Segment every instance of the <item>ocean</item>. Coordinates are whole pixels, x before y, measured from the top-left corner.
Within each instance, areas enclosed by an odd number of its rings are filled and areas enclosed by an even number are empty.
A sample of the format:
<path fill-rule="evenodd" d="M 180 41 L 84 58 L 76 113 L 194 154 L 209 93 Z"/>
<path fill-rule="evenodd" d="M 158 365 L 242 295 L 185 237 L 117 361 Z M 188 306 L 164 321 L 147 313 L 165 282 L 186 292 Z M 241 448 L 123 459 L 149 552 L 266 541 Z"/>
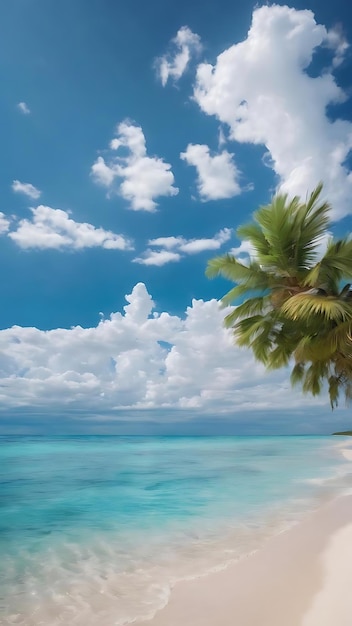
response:
<path fill-rule="evenodd" d="M 0 623 L 30 626 L 121 626 L 152 615 L 168 601 L 170 590 L 177 580 L 199 576 L 221 568 L 257 549 L 270 537 L 296 523 L 326 500 L 350 490 L 352 465 L 341 455 L 341 445 L 348 445 L 352 440 L 340 437 L 134 437 L 100 436 L 36 437 L 4 436 L 0 438 Z"/>

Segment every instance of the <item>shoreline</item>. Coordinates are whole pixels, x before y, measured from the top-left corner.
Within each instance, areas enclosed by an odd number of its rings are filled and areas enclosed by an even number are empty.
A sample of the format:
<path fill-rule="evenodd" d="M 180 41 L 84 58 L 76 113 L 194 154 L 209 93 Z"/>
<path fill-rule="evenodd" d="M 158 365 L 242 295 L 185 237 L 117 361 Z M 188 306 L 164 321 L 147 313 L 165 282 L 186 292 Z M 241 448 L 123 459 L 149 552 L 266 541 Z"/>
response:
<path fill-rule="evenodd" d="M 331 626 L 334 622 L 341 626 L 351 626 L 351 612 L 348 605 L 349 584 L 352 579 L 352 495 L 342 495 L 324 504 L 297 524 L 269 539 L 261 548 L 231 564 L 222 570 L 206 574 L 192 580 L 179 580 L 171 590 L 168 603 L 151 618 L 133 622 L 135 626 L 235 626 L 317 626 Z M 352 450 L 343 443 L 340 452 L 348 461 L 352 461 Z"/>

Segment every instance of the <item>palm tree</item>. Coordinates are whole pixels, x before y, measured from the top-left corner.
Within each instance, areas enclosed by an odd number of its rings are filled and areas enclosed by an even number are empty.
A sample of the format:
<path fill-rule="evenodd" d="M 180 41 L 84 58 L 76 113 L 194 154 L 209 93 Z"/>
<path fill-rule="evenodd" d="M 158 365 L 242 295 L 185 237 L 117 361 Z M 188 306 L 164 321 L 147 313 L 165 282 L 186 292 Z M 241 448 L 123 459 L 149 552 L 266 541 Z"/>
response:
<path fill-rule="evenodd" d="M 342 279 L 352 279 L 352 239 L 348 237 L 334 241 L 329 232 L 329 204 L 319 200 L 322 188 L 321 183 L 303 203 L 297 196 L 290 201 L 286 195 L 276 195 L 269 205 L 261 207 L 254 215 L 254 221 L 238 228 L 236 235 L 249 243 L 252 252 L 248 263 L 242 262 L 229 253 L 209 261 L 206 273 L 211 278 L 220 275 L 237 283 L 221 300 L 224 307 L 241 298 L 241 303 L 225 317 L 225 325 L 233 330 L 237 345 L 250 347 L 256 358 L 271 369 L 287 366 L 293 356 L 296 363 L 292 371 L 291 380 L 293 384 L 301 384 L 303 391 L 318 395 L 327 382 L 332 409 L 337 406 L 340 393 L 344 394 L 347 400 L 352 398 L 352 292 L 350 283 L 341 287 Z M 325 252 L 318 254 L 325 243 Z"/>

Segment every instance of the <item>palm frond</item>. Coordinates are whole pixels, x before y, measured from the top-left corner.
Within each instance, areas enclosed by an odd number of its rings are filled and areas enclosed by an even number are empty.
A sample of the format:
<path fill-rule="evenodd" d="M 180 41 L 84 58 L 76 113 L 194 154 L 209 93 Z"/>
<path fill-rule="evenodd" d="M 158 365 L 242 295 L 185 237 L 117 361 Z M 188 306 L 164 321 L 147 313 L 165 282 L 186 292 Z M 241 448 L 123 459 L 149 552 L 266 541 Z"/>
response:
<path fill-rule="evenodd" d="M 292 351 L 293 346 L 289 342 L 283 341 L 278 341 L 268 355 L 268 359 L 267 366 L 270 370 L 279 368 L 287 366 L 292 356 Z"/>
<path fill-rule="evenodd" d="M 242 318 L 246 318 L 251 317 L 258 314 L 262 314 L 267 308 L 270 301 L 268 296 L 260 296 L 258 297 L 253 297 L 244 301 L 244 302 L 236 307 L 226 318 L 227 321 L 226 324 L 228 326 L 230 318 L 232 323 Z"/>
<path fill-rule="evenodd" d="M 297 362 L 292 370 L 290 378 L 291 382 L 292 385 L 295 386 L 302 383 L 303 380 L 305 375 L 305 364 L 301 362 Z"/>
<path fill-rule="evenodd" d="M 346 320 L 332 327 L 324 336 L 324 345 L 332 352 L 339 352 L 346 355 L 351 361 L 351 368 L 352 366 L 352 321 L 349 319 Z"/>
<path fill-rule="evenodd" d="M 254 315 L 243 319 L 239 321 L 234 325 L 233 321 L 232 312 L 226 316 L 224 322 L 226 328 L 233 328 L 235 335 L 239 345 L 247 345 L 248 340 L 250 342 L 253 335 L 259 332 L 264 319 L 264 315 Z"/>
<path fill-rule="evenodd" d="M 322 337 L 318 332 L 314 335 L 303 336 L 295 347 L 294 354 L 296 361 L 301 362 L 307 362 L 311 361 L 313 362 L 323 360 L 328 360 L 332 358 L 336 351 L 336 347 L 334 341 L 328 338 L 328 334 L 324 336 L 324 341 L 322 341 Z"/>
<path fill-rule="evenodd" d="M 268 280 L 266 275 L 257 263 L 253 262 L 247 265 L 244 264 L 239 261 L 231 254 L 227 254 L 210 260 L 207 266 L 206 273 L 207 277 L 212 278 L 220 275 L 237 283 L 240 282 L 246 282 L 254 289 L 258 283 L 258 288 L 266 288 L 268 284 Z"/>
<path fill-rule="evenodd" d="M 329 220 L 330 205 L 326 202 L 318 205 L 317 203 L 322 189 L 321 183 L 312 193 L 306 203 L 300 206 L 296 216 L 296 227 L 295 229 L 297 238 L 296 251 L 296 266 L 307 270 L 316 260 L 318 247 L 321 242 L 322 238 L 326 236 Z"/>
<path fill-rule="evenodd" d="M 260 261 L 266 266 L 276 266 L 276 269 L 289 275 L 295 243 L 292 231 L 292 216 L 295 211 L 298 204 L 298 198 L 294 198 L 287 206 L 287 195 L 278 194 L 273 200 L 271 204 L 260 208 L 254 215 L 254 218 L 259 225 L 268 244 L 268 250 L 265 257 L 261 256 Z"/>
<path fill-rule="evenodd" d="M 256 257 L 268 254 L 269 250 L 269 244 L 265 237 L 263 232 L 260 227 L 256 224 L 254 222 L 238 227 L 236 233 L 239 238 L 245 241 L 249 241 L 254 249 Z"/>
<path fill-rule="evenodd" d="M 290 298 L 282 305 L 281 309 L 283 314 L 296 321 L 302 320 L 306 320 L 312 317 L 320 316 L 323 320 L 325 319 L 337 323 L 352 319 L 352 307 L 335 297 L 326 297 L 308 293 L 301 293 Z"/>
<path fill-rule="evenodd" d="M 307 275 L 304 284 L 318 286 L 329 286 L 336 285 L 336 289 L 339 282 L 342 278 L 352 278 L 352 239 L 344 239 L 335 241 L 331 238 L 328 244 L 326 252 L 317 265 L 310 270 Z"/>
<path fill-rule="evenodd" d="M 333 375 L 328 378 L 328 382 L 329 386 L 328 389 L 330 401 L 331 408 L 334 409 L 333 408 L 338 406 L 338 401 L 340 393 L 340 382 L 338 377 L 334 375 Z"/>
<path fill-rule="evenodd" d="M 311 364 L 307 370 L 306 370 L 302 388 L 304 393 L 310 393 L 314 396 L 319 395 L 321 391 L 322 384 L 328 373 L 328 368 L 325 362 L 316 362 Z"/>
<path fill-rule="evenodd" d="M 224 308 L 232 304 L 242 296 L 246 295 L 248 296 L 253 294 L 253 298 L 257 290 L 249 288 L 246 283 L 242 283 L 244 284 L 239 284 L 234 287 L 225 294 L 221 299 L 221 307 Z"/>

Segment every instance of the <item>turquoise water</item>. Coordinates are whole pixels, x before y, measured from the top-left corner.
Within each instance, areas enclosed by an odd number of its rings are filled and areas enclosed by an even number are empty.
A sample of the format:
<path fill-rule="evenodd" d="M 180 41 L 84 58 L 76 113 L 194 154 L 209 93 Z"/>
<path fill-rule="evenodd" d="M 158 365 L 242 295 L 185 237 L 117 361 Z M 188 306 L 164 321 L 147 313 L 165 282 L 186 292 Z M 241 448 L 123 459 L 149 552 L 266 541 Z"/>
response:
<path fill-rule="evenodd" d="M 151 615 L 167 601 L 170 588 L 177 579 L 195 576 L 226 565 L 230 561 L 255 549 L 271 535 L 297 520 L 318 505 L 322 499 L 347 489 L 351 465 L 340 454 L 341 439 L 325 437 L 151 437 L 74 436 L 70 437 L 0 437 L 0 600 L 1 624 L 37 625 L 76 624 L 80 626 L 106 626 L 129 623 L 135 618 Z"/>

